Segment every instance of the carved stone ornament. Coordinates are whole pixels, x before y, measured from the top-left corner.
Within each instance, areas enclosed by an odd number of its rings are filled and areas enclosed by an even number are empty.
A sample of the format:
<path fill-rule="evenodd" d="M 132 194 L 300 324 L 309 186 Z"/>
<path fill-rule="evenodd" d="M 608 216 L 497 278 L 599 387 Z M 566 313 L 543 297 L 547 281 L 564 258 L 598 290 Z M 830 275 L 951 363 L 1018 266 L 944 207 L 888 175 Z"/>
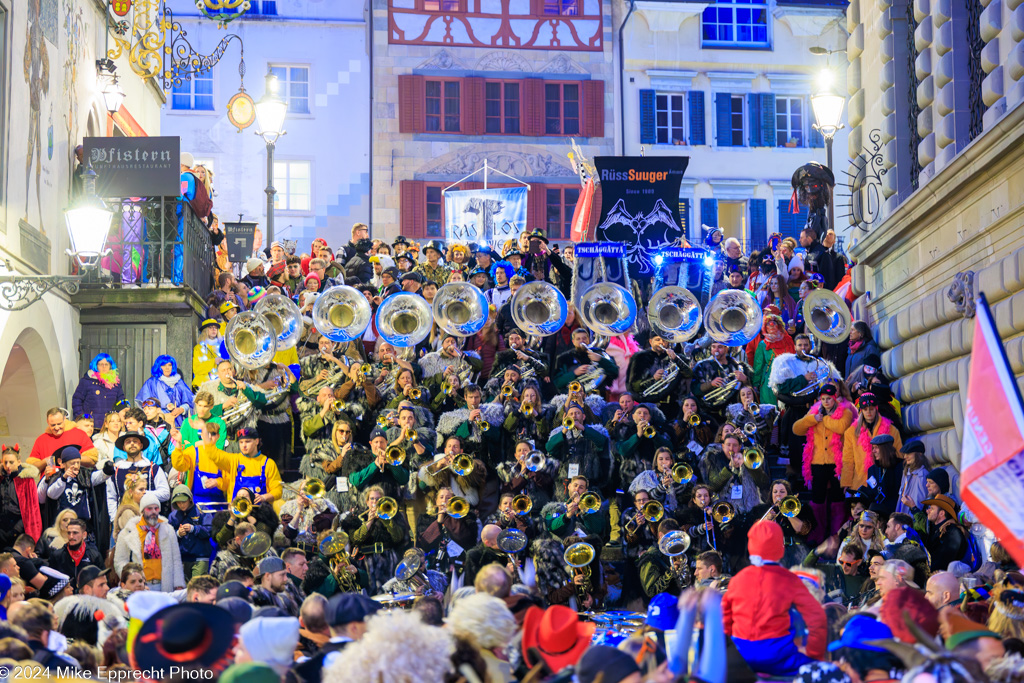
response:
<path fill-rule="evenodd" d="M 975 317 L 976 307 L 974 289 L 974 271 L 967 270 L 956 274 L 951 285 L 947 291 L 947 297 L 954 305 L 957 311 L 965 318 L 969 319 Z"/>
<path fill-rule="evenodd" d="M 549 153 L 488 150 L 489 151 L 469 151 L 461 150 L 441 157 L 433 166 L 422 169 L 419 173 L 428 174 L 463 176 L 481 168 L 486 158 L 490 167 L 518 178 L 543 177 L 576 177 L 574 171 L 567 165 L 562 164 L 559 158 Z"/>
<path fill-rule="evenodd" d="M 476 70 L 487 71 L 499 71 L 522 72 L 528 73 L 534 70 L 527 61 L 520 56 L 508 51 L 495 51 L 487 54 L 477 63 Z"/>
<path fill-rule="evenodd" d="M 544 68 L 540 70 L 543 73 L 571 74 L 578 73 L 588 73 L 586 69 L 570 58 L 563 54 L 560 54 L 550 61 Z"/>
<path fill-rule="evenodd" d="M 451 53 L 446 50 L 442 49 L 432 57 L 418 66 L 417 69 L 428 69 L 445 70 L 466 69 L 466 67 L 454 57 Z"/>

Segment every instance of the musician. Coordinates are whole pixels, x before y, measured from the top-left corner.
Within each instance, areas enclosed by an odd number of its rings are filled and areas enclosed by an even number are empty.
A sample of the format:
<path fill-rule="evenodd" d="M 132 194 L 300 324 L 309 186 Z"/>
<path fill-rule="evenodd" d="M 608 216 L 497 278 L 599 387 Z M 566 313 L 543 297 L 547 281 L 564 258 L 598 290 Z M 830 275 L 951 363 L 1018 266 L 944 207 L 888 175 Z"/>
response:
<path fill-rule="evenodd" d="M 237 491 L 245 488 L 255 493 L 252 502 L 256 505 L 265 504 L 269 507 L 276 500 L 282 500 L 282 480 L 275 462 L 260 452 L 260 440 L 257 430 L 250 428 L 240 428 L 237 433 L 237 437 L 240 453 L 229 453 L 216 449 L 206 449 L 211 461 L 222 473 L 222 477 L 228 482 L 227 495 L 228 500 L 234 500 Z"/>
<path fill-rule="evenodd" d="M 473 375 L 478 374 L 483 366 L 483 362 L 478 353 L 474 351 L 464 351 L 459 347 L 460 341 L 457 337 L 445 333 L 442 338 L 441 350 L 425 354 L 418 362 L 423 371 L 423 379 L 425 386 L 437 391 L 450 375 L 458 375 L 461 385 L 465 385 Z"/>
<path fill-rule="evenodd" d="M 214 397 L 215 408 L 213 415 L 221 415 L 230 430 L 240 427 L 255 428 L 257 419 L 256 408 L 266 405 L 266 396 L 241 380 L 235 378 L 235 369 L 233 363 L 228 360 L 221 360 L 217 366 L 217 379 L 204 382 L 200 385 L 200 391 L 206 391 Z M 230 412 L 237 408 L 243 399 L 249 401 L 254 408 L 246 414 L 232 416 Z M 221 412 L 215 411 L 218 406 Z"/>
<path fill-rule="evenodd" d="M 635 583 L 629 579 L 637 579 L 635 561 L 643 552 L 646 548 L 657 542 L 657 532 L 658 522 L 648 522 L 643 513 L 643 509 L 646 504 L 652 502 L 653 498 L 650 491 L 642 489 L 632 493 L 632 506 L 625 508 L 619 518 L 620 532 L 620 537 L 624 539 L 623 550 L 627 563 L 627 580 L 623 583 Z"/>
<path fill-rule="evenodd" d="M 255 370 L 248 370 L 246 374 L 250 382 L 264 394 L 264 403 L 256 408 L 256 427 L 261 439 L 263 452 L 277 463 L 279 470 L 283 468 L 290 458 L 292 433 L 292 409 L 290 396 L 298 392 L 298 383 L 287 365 L 275 362 Z"/>
<path fill-rule="evenodd" d="M 253 572 L 257 566 L 257 558 L 251 557 L 242 553 L 242 542 L 258 530 L 252 514 L 245 520 L 236 522 L 236 518 L 228 511 L 222 511 L 215 516 L 213 524 L 214 533 L 218 540 L 218 550 L 210 569 L 210 574 L 223 583 L 227 572 L 234 568 L 242 568 Z M 267 551 L 266 556 L 277 557 L 277 551 L 272 547 Z M 267 534 L 265 525 L 260 531 Z"/>
<path fill-rule="evenodd" d="M 795 354 L 779 354 L 773 361 L 768 381 L 771 389 L 785 409 L 779 423 L 780 451 L 784 457 L 788 457 L 790 463 L 787 467 L 787 475 L 791 480 L 800 474 L 799 464 L 805 440 L 793 432 L 793 425 L 804 416 L 809 408 L 815 401 L 816 392 L 807 388 L 817 380 L 816 370 L 819 363 L 827 363 L 827 361 L 810 356 L 812 344 L 809 335 L 799 334 L 794 337 Z M 831 368 L 831 377 L 838 378 L 838 372 Z"/>
<path fill-rule="evenodd" d="M 741 513 L 746 513 L 762 503 L 763 491 L 768 489 L 769 481 L 766 463 L 753 470 L 744 464 L 745 459 L 739 438 L 735 433 L 723 438 L 722 447 L 725 462 L 709 463 L 709 477 L 708 482 L 712 490 L 721 499 L 729 502 Z"/>
<path fill-rule="evenodd" d="M 522 389 L 526 384 L 522 379 L 522 370 L 518 365 L 513 363 L 504 367 L 501 371 L 492 370 L 491 377 L 484 386 L 483 390 L 489 402 L 501 404 L 518 401 Z M 502 389 L 507 386 L 511 387 L 512 393 L 507 396 L 502 393 Z"/>
<path fill-rule="evenodd" d="M 559 468 L 559 461 L 552 457 L 545 457 L 543 466 L 537 471 L 528 470 L 528 458 L 530 453 L 536 450 L 534 442 L 528 439 L 520 439 L 515 443 L 514 459 L 499 463 L 496 468 L 497 476 L 501 480 L 503 493 L 511 496 L 522 494 L 531 498 L 535 507 L 540 509 L 553 499 L 555 481 Z"/>
<path fill-rule="evenodd" d="M 685 464 L 691 468 L 691 472 L 695 474 L 697 470 L 695 461 L 683 462 L 677 462 L 669 448 L 663 447 L 657 450 L 653 459 L 653 468 L 644 470 L 635 476 L 629 486 L 629 493 L 634 494 L 639 491 L 644 490 L 651 492 L 654 498 L 664 505 L 666 512 L 671 513 L 685 506 L 690 496 L 690 490 L 693 482 L 677 482 L 673 480 L 672 471 L 677 464 Z"/>
<path fill-rule="evenodd" d="M 546 443 L 550 435 L 554 413 L 554 407 L 542 404 L 539 387 L 531 383 L 524 387 L 518 403 L 511 401 L 504 403 L 505 418 L 501 428 L 506 441 L 502 452 L 507 456 L 512 455 L 518 441 L 530 440 L 534 443 Z"/>
<path fill-rule="evenodd" d="M 457 437 L 464 446 L 466 452 L 483 461 L 493 468 L 501 459 L 501 428 L 504 417 L 503 406 L 493 403 L 483 403 L 483 394 L 479 386 L 471 383 L 464 386 L 462 392 L 466 407 L 441 414 L 437 422 L 437 447 L 441 448 L 449 436 Z M 480 421 L 488 424 L 486 430 L 481 430 Z"/>
<path fill-rule="evenodd" d="M 791 483 L 785 479 L 776 479 L 771 484 L 771 505 L 763 505 L 754 509 L 750 515 L 751 519 L 768 519 L 776 522 L 783 530 L 785 546 L 785 553 L 781 565 L 788 568 L 799 565 L 807 555 L 810 549 L 806 541 L 808 535 L 814 527 L 814 519 L 813 515 L 806 505 L 801 505 L 800 512 L 794 517 L 789 517 L 782 515 L 780 506 L 783 500 L 793 495 Z"/>
<path fill-rule="evenodd" d="M 353 441 L 354 425 L 347 417 L 342 417 L 332 424 L 330 442 L 321 442 L 312 450 L 307 450 L 300 463 L 299 470 L 303 477 L 320 479 L 324 484 L 327 491 L 326 497 L 342 512 L 355 510 L 359 504 L 359 489 L 351 480 L 352 474 L 363 469 L 372 462 L 373 457 L 369 449 Z"/>
<path fill-rule="evenodd" d="M 713 509 L 711 489 L 707 484 L 696 484 L 687 507 L 676 511 L 674 517 L 680 524 L 681 528 L 689 534 L 692 540 L 690 553 L 695 554 L 710 550 L 717 550 L 720 544 L 724 543 L 726 534 L 721 525 L 713 519 L 712 513 Z"/>
<path fill-rule="evenodd" d="M 456 458 L 464 453 L 461 440 L 454 435 L 445 440 L 443 454 L 438 456 L 434 461 L 421 466 L 418 471 L 418 481 L 420 489 L 428 491 L 451 487 L 455 495 L 465 498 L 473 506 L 479 506 L 487 474 L 487 467 L 480 459 L 474 458 L 472 471 L 464 475 L 457 475 L 451 468 Z M 496 501 L 492 501 L 491 506 L 492 511 Z"/>
<path fill-rule="evenodd" d="M 531 513 L 519 514 L 513 509 L 513 501 L 516 494 L 507 492 L 501 494 L 497 510 L 485 519 L 485 525 L 494 525 L 503 530 L 513 528 L 521 531 L 531 538 L 535 535 Z"/>
<path fill-rule="evenodd" d="M 553 502 L 545 505 L 540 513 L 549 532 L 558 538 L 567 539 L 573 535 L 593 534 L 601 538 L 602 543 L 606 543 L 610 540 L 611 530 L 608 512 L 604 506 L 591 514 L 580 509 L 579 504 L 581 497 L 588 492 L 589 482 L 585 476 L 575 476 L 569 482 L 567 488 L 567 502 Z"/>
<path fill-rule="evenodd" d="M 300 369 L 299 388 L 304 396 L 315 395 L 319 388 L 325 384 L 333 390 L 334 386 L 340 383 L 345 375 L 347 366 L 343 360 L 337 356 L 337 344 L 326 337 L 321 336 L 318 341 L 318 354 L 304 357 L 299 362 Z"/>
<path fill-rule="evenodd" d="M 192 355 L 193 376 L 192 383 L 192 391 L 198 391 L 201 383 L 205 381 L 216 377 L 216 364 L 223 359 L 222 352 L 223 338 L 220 331 L 220 325 L 218 321 L 210 317 L 200 324 L 199 333 L 200 341 L 195 345 Z"/>
<path fill-rule="evenodd" d="M 544 450 L 549 455 L 557 459 L 560 463 L 556 485 L 556 497 L 560 500 L 569 500 L 569 494 L 566 487 L 574 477 L 581 476 L 586 480 L 594 483 L 595 488 L 599 488 L 609 480 L 612 466 L 607 433 L 600 425 L 589 425 L 585 423 L 585 414 L 581 404 L 572 401 L 566 411 L 566 420 L 571 419 L 573 424 L 572 429 L 567 429 L 563 423 L 553 430 Z"/>
<path fill-rule="evenodd" d="M 492 524 L 487 524 L 482 529 L 480 536 L 480 542 L 467 551 L 463 573 L 463 585 L 469 586 L 473 584 L 480 569 L 487 565 L 492 564 L 506 565 L 509 561 L 508 555 L 502 551 L 498 545 L 498 537 L 503 528 Z"/>
<path fill-rule="evenodd" d="M 698 398 L 702 405 L 704 413 L 719 423 L 724 422 L 726 406 L 734 400 L 740 386 L 750 384 L 751 371 L 747 364 L 737 361 L 729 355 L 730 347 L 718 342 L 711 342 L 711 356 L 695 365 L 693 373 Z M 725 387 L 733 381 L 737 382 L 733 391 L 725 392 Z M 709 399 L 707 394 L 715 390 L 719 390 Z"/>
<path fill-rule="evenodd" d="M 416 408 L 406 400 L 399 408 L 395 424 L 388 427 L 386 431 L 388 443 L 387 447 L 398 446 L 406 449 L 407 455 L 405 467 L 417 470 L 424 463 L 432 459 L 434 452 L 433 444 L 435 437 L 435 431 L 428 426 L 420 426 Z M 416 435 L 411 445 L 404 435 L 410 430 L 414 431 Z"/>
<path fill-rule="evenodd" d="M 377 426 L 371 433 L 369 441 L 372 460 L 362 469 L 352 472 L 349 478 L 349 485 L 358 490 L 362 490 L 371 486 L 379 486 L 384 490 L 385 495 L 401 500 L 410 477 L 410 472 L 406 464 L 396 465 L 390 464 L 385 456 L 388 447 L 385 432 Z M 407 450 L 406 463 L 409 456 Z"/>
<path fill-rule="evenodd" d="M 383 399 L 372 377 L 364 375 L 360 364 L 353 363 L 348 367 L 347 375 L 341 385 L 335 391 L 335 398 L 345 403 L 344 411 L 356 420 L 365 423 L 360 432 L 360 437 L 365 436 L 370 430 L 369 420 L 363 420 L 363 417 L 373 415 L 383 404 Z"/>
<path fill-rule="evenodd" d="M 630 422 L 619 423 L 627 432 L 613 437 L 612 449 L 615 456 L 616 471 L 613 475 L 613 484 L 617 487 L 621 488 L 631 482 L 654 458 L 654 454 L 660 449 L 668 449 L 672 444 L 664 433 L 663 416 L 658 415 L 656 419 L 652 419 L 651 412 L 646 404 L 638 404 L 633 409 Z M 654 427 L 655 434 L 649 437 L 647 433 L 650 427 Z M 655 427 L 655 423 L 661 423 L 661 427 Z"/>
<path fill-rule="evenodd" d="M 395 388 L 386 406 L 389 409 L 394 409 L 403 404 L 412 404 L 429 409 L 431 392 L 425 388 L 417 386 L 416 374 L 412 368 L 400 367 L 396 372 Z M 419 392 L 418 398 L 415 393 Z"/>
<path fill-rule="evenodd" d="M 448 510 L 449 503 L 455 495 L 450 487 L 440 487 L 436 493 L 428 498 L 426 512 L 418 518 L 416 526 L 417 530 L 417 546 L 427 554 L 429 567 L 449 577 L 461 569 L 465 560 L 465 550 L 474 546 L 477 534 L 476 517 L 472 510 L 460 518 L 453 517 Z"/>
<path fill-rule="evenodd" d="M 700 415 L 697 400 L 692 396 L 686 396 L 682 402 L 682 412 L 680 418 L 673 423 L 672 436 L 675 444 L 680 449 L 684 448 L 695 457 L 700 456 L 703 450 L 714 441 L 715 429 L 711 422 Z"/>
<path fill-rule="evenodd" d="M 446 576 L 435 570 L 427 568 L 427 561 L 424 551 L 420 548 L 414 547 L 406 551 L 402 561 L 408 564 L 417 560 L 409 560 L 414 554 L 419 556 L 419 565 L 416 571 L 408 578 L 404 580 L 400 579 L 396 576 L 383 585 L 384 592 L 401 595 L 408 594 L 419 596 L 431 596 L 443 601 L 448 585 L 448 580 Z"/>
<path fill-rule="evenodd" d="M 648 546 L 638 558 L 637 563 L 640 583 L 647 597 L 651 598 L 660 593 L 670 593 L 677 596 L 690 585 L 691 581 L 687 557 L 683 555 L 676 558 L 668 557 L 661 552 L 658 544 L 664 536 L 673 531 L 680 530 L 680 525 L 673 519 L 664 519 L 657 527 L 657 541 Z"/>
<path fill-rule="evenodd" d="M 409 542 L 409 529 L 407 520 L 404 514 L 397 512 L 388 519 L 379 518 L 378 505 L 384 496 L 383 490 L 378 486 L 372 486 L 363 491 L 363 503 L 366 509 L 358 517 L 361 525 L 352 531 L 350 536 L 353 547 L 352 557 L 357 568 L 365 571 L 369 580 L 369 593 L 379 593 L 386 582 L 393 577 L 401 553 Z"/>
<path fill-rule="evenodd" d="M 680 388 L 683 381 L 692 377 L 691 369 L 664 338 L 657 334 L 652 333 L 649 339 L 650 349 L 643 350 L 630 357 L 627 373 L 629 390 L 643 401 L 657 404 L 668 419 L 674 419 L 679 411 L 677 400 Z M 674 377 L 670 381 L 666 378 L 673 373 Z"/>
<path fill-rule="evenodd" d="M 566 570 L 571 571 L 572 579 L 567 583 L 556 585 L 545 594 L 549 605 L 569 605 L 578 610 L 592 610 L 599 609 L 601 602 L 609 594 L 601 558 L 602 538 L 593 534 L 581 538 L 575 535 L 562 539 L 563 549 L 577 542 L 584 542 L 589 544 L 595 549 L 594 556 L 589 565 L 581 569 L 566 567 L 562 557 L 557 557 L 563 578 Z M 541 572 L 541 567 L 537 566 L 538 576 Z"/>
<path fill-rule="evenodd" d="M 585 328 L 579 327 L 571 332 L 573 348 L 558 355 L 553 373 L 555 390 L 563 393 L 571 382 L 578 381 L 584 384 L 585 393 L 598 392 L 618 376 L 619 370 L 615 362 L 607 353 L 589 348 L 591 341 L 591 333 Z"/>
<path fill-rule="evenodd" d="M 873 438 L 879 436 L 888 436 L 892 438 L 892 448 L 899 450 L 903 445 L 898 431 L 891 421 L 879 414 L 877 397 L 874 393 L 866 392 L 861 394 L 857 401 L 858 414 L 855 421 L 845 433 L 842 460 L 842 471 L 839 485 L 851 489 L 858 489 L 868 484 L 868 471 L 874 466 L 873 448 L 871 444 Z M 869 486 L 874 489 L 880 482 L 876 481 Z M 893 507 L 897 501 L 892 501 Z"/>
<path fill-rule="evenodd" d="M 812 538 L 815 543 L 836 532 L 845 520 L 844 494 L 839 481 L 842 465 L 842 437 L 854 420 L 854 407 L 840 396 L 836 384 L 828 383 L 822 386 L 818 395 L 818 402 L 811 407 L 807 414 L 793 424 L 793 433 L 798 436 L 806 437 L 806 445 L 802 452 L 802 472 L 805 482 L 811 491 L 811 504 L 816 522 L 816 532 Z"/>
<path fill-rule="evenodd" d="M 171 453 L 170 460 L 174 469 L 181 474 L 181 482 L 190 489 L 195 504 L 223 503 L 227 500 L 224 492 L 226 482 L 218 466 L 210 458 L 210 452 L 221 448 L 225 436 L 220 432 L 227 429 L 222 424 L 211 420 L 203 423 L 200 429 L 200 441 L 183 443 Z"/>
<path fill-rule="evenodd" d="M 281 531 L 291 545 L 300 547 L 305 551 L 313 551 L 317 546 L 317 531 L 330 524 L 338 513 L 334 503 L 328 497 L 312 498 L 301 493 L 283 504 L 280 509 Z M 301 491 L 309 479 L 296 481 L 295 485 Z"/>
<path fill-rule="evenodd" d="M 170 490 L 166 473 L 160 467 L 143 456 L 143 451 L 149 447 L 148 437 L 143 432 L 129 431 L 121 435 L 115 444 L 115 448 L 124 453 L 125 457 L 114 462 L 115 472 L 107 481 L 107 507 L 111 519 L 116 518 L 116 512 L 124 496 L 126 478 L 130 475 L 145 482 L 147 491 L 153 491 L 161 502 L 170 500 Z"/>
<path fill-rule="evenodd" d="M 529 375 L 531 370 L 534 378 L 542 378 L 547 374 L 548 366 L 537 352 L 526 345 L 526 335 L 517 328 L 512 328 L 504 336 L 507 348 L 496 353 L 491 372 L 492 377 L 500 375 L 506 367 L 514 365 L 518 366 L 522 373 Z"/>
<path fill-rule="evenodd" d="M 334 390 L 329 386 L 323 386 L 319 390 L 314 401 L 308 398 L 300 398 L 297 402 L 302 428 L 301 432 L 307 453 L 315 450 L 326 443 L 329 443 L 334 424 L 341 416 L 335 405 Z"/>
<path fill-rule="evenodd" d="M 196 395 L 194 401 L 194 413 L 188 416 L 182 424 L 180 431 L 180 440 L 182 445 L 191 445 L 200 441 L 202 427 L 207 424 L 217 424 L 218 431 L 217 447 L 223 449 L 226 445 L 228 430 L 222 418 L 213 414 L 215 399 L 211 393 L 201 390 Z"/>
<path fill-rule="evenodd" d="M 458 410 L 466 407 L 466 403 L 463 395 L 463 385 L 457 375 L 449 375 L 446 380 L 432 398 L 430 405 L 431 412 L 435 415 L 440 415 L 452 411 Z"/>
<path fill-rule="evenodd" d="M 756 432 L 749 438 L 762 446 L 767 446 L 771 438 L 772 428 L 778 413 L 776 405 L 757 403 L 755 388 L 751 386 L 743 386 L 740 390 L 737 403 L 730 404 L 727 408 L 727 418 L 744 432 L 747 425 L 752 424 Z"/>

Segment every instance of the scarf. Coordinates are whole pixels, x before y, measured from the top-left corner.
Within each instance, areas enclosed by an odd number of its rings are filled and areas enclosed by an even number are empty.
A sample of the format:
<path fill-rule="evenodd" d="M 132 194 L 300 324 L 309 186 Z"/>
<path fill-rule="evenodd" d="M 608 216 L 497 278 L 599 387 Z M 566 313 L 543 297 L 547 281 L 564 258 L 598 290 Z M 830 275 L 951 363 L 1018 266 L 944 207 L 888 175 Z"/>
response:
<path fill-rule="evenodd" d="M 175 374 L 169 377 L 160 375 L 158 379 L 170 388 L 174 388 L 181 379 L 180 374 Z"/>
<path fill-rule="evenodd" d="M 891 434 L 891 421 L 880 415 L 876 420 L 874 431 L 865 424 L 862 424 L 858 434 L 858 446 L 865 459 L 864 466 L 865 473 L 873 466 L 875 462 L 872 455 L 872 451 L 870 441 L 875 436 L 887 434 Z"/>
<path fill-rule="evenodd" d="M 861 349 L 864 345 L 865 341 L 861 339 L 856 341 L 852 340 L 848 341 L 849 351 L 855 353 Z"/>
<path fill-rule="evenodd" d="M 158 538 L 159 525 L 155 526 L 148 526 L 143 518 L 143 527 L 145 531 L 145 537 L 143 547 L 143 555 L 145 560 L 158 560 L 162 558 Z"/>
<path fill-rule="evenodd" d="M 68 545 L 66 547 L 69 553 L 73 560 L 76 567 L 80 564 L 84 556 L 86 548 L 84 541 L 82 544 L 80 544 L 77 550 Z"/>
<path fill-rule="evenodd" d="M 96 371 L 89 370 L 88 375 L 89 377 L 101 383 L 106 389 L 110 389 L 119 384 L 118 370 L 111 370 L 102 374 Z"/>
<path fill-rule="evenodd" d="M 811 467 L 814 451 L 814 444 L 816 429 L 823 427 L 820 423 L 808 430 L 803 451 L 802 472 L 807 487 L 811 488 L 812 478 Z M 829 445 L 834 455 L 836 474 L 837 479 L 842 480 L 843 434 L 832 433 Z M 829 415 L 834 419 L 839 419 L 848 404 L 842 400 L 837 400 L 835 410 Z M 813 405 L 808 414 L 815 415 L 822 409 L 819 401 Z"/>

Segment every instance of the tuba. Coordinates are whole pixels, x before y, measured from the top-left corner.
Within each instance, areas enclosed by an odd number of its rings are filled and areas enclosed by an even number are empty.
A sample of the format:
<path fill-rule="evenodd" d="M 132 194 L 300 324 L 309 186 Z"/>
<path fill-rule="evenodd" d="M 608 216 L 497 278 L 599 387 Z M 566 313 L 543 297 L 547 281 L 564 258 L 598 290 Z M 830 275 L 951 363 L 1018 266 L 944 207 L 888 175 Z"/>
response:
<path fill-rule="evenodd" d="M 234 316 L 227 326 L 225 334 L 225 345 L 232 360 L 245 369 L 253 370 L 266 366 L 272 361 L 277 349 L 277 335 L 271 321 L 256 311 L 245 311 Z"/>
<path fill-rule="evenodd" d="M 730 347 L 744 346 L 755 338 L 761 330 L 762 322 L 762 310 L 755 299 L 744 290 L 723 290 L 715 296 L 704 311 L 704 324 L 708 334 L 713 341 Z"/>
<path fill-rule="evenodd" d="M 625 333 L 635 324 L 637 312 L 637 305 L 633 296 L 625 287 L 611 282 L 603 282 L 588 289 L 580 299 L 578 310 L 582 324 L 599 337 L 592 346 L 603 349 L 611 337 Z"/>
<path fill-rule="evenodd" d="M 511 312 L 515 324 L 529 336 L 528 344 L 532 347 L 539 345 L 540 338 L 553 334 L 564 326 L 568 313 L 567 301 L 560 290 L 552 284 L 544 281 L 535 281 L 521 286 L 511 298 Z"/>
<path fill-rule="evenodd" d="M 409 354 L 415 346 L 429 335 L 433 324 L 433 315 L 431 307 L 422 296 L 406 292 L 400 292 L 388 296 L 378 307 L 375 317 L 375 321 L 379 336 L 396 348 L 406 349 Z"/>
<path fill-rule="evenodd" d="M 591 575 L 590 563 L 594 559 L 596 552 L 593 546 L 584 542 L 578 542 L 567 547 L 563 554 L 563 561 L 577 573 L 582 574 L 584 578 L 583 585 L 576 587 L 576 593 L 579 603 L 578 608 L 582 608 L 584 600 L 591 589 L 590 579 Z"/>
<path fill-rule="evenodd" d="M 443 285 L 436 293 L 432 305 L 433 319 L 442 330 L 457 337 L 468 337 L 480 331 L 488 321 L 489 313 L 489 306 L 486 298 L 479 288 L 469 282 L 454 282 Z"/>
<path fill-rule="evenodd" d="M 271 324 L 276 334 L 277 344 L 277 351 L 287 350 L 296 346 L 304 330 L 302 316 L 297 305 L 287 296 L 275 294 L 266 296 L 259 300 L 254 308 L 255 312 L 264 316 Z"/>
<path fill-rule="evenodd" d="M 849 336 L 852 329 L 852 319 L 849 308 L 841 297 L 834 292 L 822 289 L 815 289 L 806 296 L 803 306 L 806 330 L 822 343 L 835 344 L 845 341 Z"/>
<path fill-rule="evenodd" d="M 691 544 L 691 537 L 683 530 L 674 530 L 662 537 L 658 544 L 659 550 L 665 555 L 670 558 L 672 570 L 684 584 L 688 581 L 689 573 L 688 561 L 685 555 Z"/>
<path fill-rule="evenodd" d="M 688 341 L 698 333 L 702 322 L 702 314 L 699 300 L 686 288 L 677 286 L 666 286 L 656 291 L 648 304 L 648 318 L 653 332 L 670 343 L 680 343 Z"/>
<path fill-rule="evenodd" d="M 361 338 L 369 324 L 372 312 L 369 303 L 363 294 L 354 288 L 342 285 L 329 288 L 318 296 L 312 312 L 314 326 L 321 335 L 335 342 L 349 342 Z"/>

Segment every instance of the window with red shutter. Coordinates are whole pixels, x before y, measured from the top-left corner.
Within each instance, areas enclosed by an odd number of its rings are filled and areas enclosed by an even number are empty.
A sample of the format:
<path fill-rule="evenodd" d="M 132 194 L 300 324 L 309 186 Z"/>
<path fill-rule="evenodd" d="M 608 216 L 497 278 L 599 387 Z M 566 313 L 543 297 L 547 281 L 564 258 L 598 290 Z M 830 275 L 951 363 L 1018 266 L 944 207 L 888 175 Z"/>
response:
<path fill-rule="evenodd" d="M 529 136 L 541 136 L 545 134 L 545 84 L 544 79 L 532 78 L 522 80 L 522 109 L 523 113 L 522 128 L 522 134 Z"/>
<path fill-rule="evenodd" d="M 604 118 L 605 109 L 604 102 L 604 82 L 599 80 L 583 81 L 583 135 L 587 137 L 604 137 L 605 133 Z"/>
<path fill-rule="evenodd" d="M 403 180 L 400 184 L 400 211 L 401 215 L 400 222 L 402 234 L 409 238 L 421 238 L 425 236 L 425 194 L 423 181 Z"/>
<path fill-rule="evenodd" d="M 527 218 L 528 226 L 521 226 L 521 229 L 532 230 L 538 229 L 545 230 L 547 218 L 547 185 L 532 182 L 528 194 Z"/>
<path fill-rule="evenodd" d="M 551 135 L 581 135 L 581 98 L 582 82 L 549 82 L 544 83 L 544 134 Z"/>
<path fill-rule="evenodd" d="M 400 75 L 398 79 L 399 91 L 399 121 L 401 133 L 417 133 L 423 131 L 424 119 L 424 102 L 425 98 L 424 89 L 425 80 L 423 76 L 417 75 Z"/>
<path fill-rule="evenodd" d="M 484 88 L 485 123 L 484 133 L 497 134 L 517 135 L 521 134 L 521 94 L 522 85 L 520 81 L 498 81 L 486 80 Z"/>
<path fill-rule="evenodd" d="M 484 79 L 479 77 L 467 77 L 462 79 L 461 105 L 462 109 L 462 120 L 461 133 L 468 135 L 482 135 L 484 131 Z"/>

